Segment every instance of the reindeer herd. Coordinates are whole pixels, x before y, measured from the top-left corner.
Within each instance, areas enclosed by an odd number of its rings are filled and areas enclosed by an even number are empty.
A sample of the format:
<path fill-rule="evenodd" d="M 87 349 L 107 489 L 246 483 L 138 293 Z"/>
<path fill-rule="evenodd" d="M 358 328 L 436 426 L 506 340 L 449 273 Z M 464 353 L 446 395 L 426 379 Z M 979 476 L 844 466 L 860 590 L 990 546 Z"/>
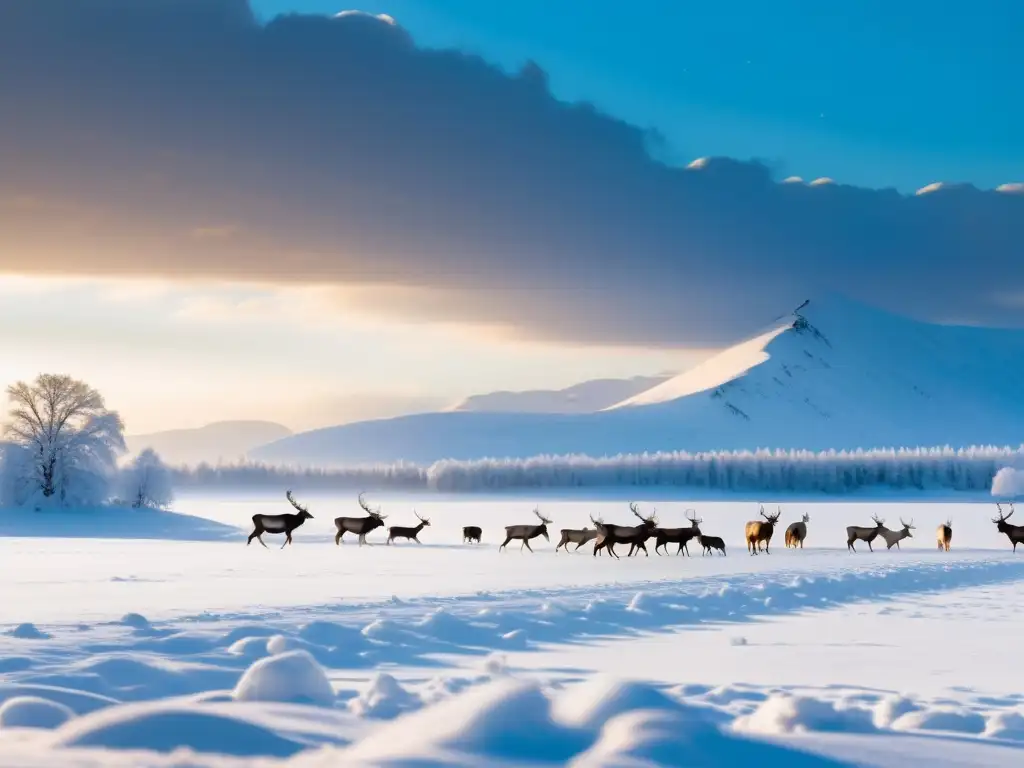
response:
<path fill-rule="evenodd" d="M 574 552 L 592 540 L 594 557 L 606 551 L 612 557 L 619 560 L 616 545 L 629 545 L 627 557 L 642 551 L 649 556 L 646 544 L 653 538 L 657 555 L 669 554 L 669 544 L 677 545 L 675 555 L 690 554 L 688 544 L 695 540 L 703 555 L 727 554 L 724 538 L 704 534 L 701 528 L 703 521 L 694 510 L 687 510 L 688 528 L 663 528 L 658 525 L 656 508 L 649 516 L 642 515 L 637 504 L 631 503 L 628 509 L 641 522 L 633 525 L 615 525 L 590 515 L 594 528 L 560 529 L 560 538 L 554 552 L 575 544 Z M 252 517 L 253 529 L 247 540 L 247 546 L 255 538 L 266 548 L 262 535 L 268 533 L 286 535 L 282 548 L 292 543 L 292 533 L 306 521 L 314 518 L 307 508 L 296 502 L 289 489 L 285 497 L 297 512 L 277 515 L 257 514 Z M 901 518 L 898 530 L 887 529 L 884 519 L 873 515 L 873 526 L 850 526 L 846 528 L 848 551 L 856 553 L 856 542 L 864 542 L 873 553 L 873 542 L 880 537 L 888 549 L 899 548 L 902 540 L 913 537 L 913 519 L 908 523 Z M 335 544 L 340 545 L 345 534 L 355 534 L 360 546 L 366 543 L 366 535 L 384 526 L 387 516 L 368 506 L 361 493 L 357 500 L 365 516 L 335 518 Z M 747 522 L 743 533 L 749 555 L 770 554 L 770 543 L 783 513 L 780 506 L 774 514 L 766 513 L 762 504 L 759 519 Z M 535 509 L 536 522 L 506 526 L 504 540 L 499 547 L 500 552 L 512 541 L 521 541 L 521 547 L 533 552 L 530 541 L 542 536 L 550 542 L 548 527 L 554 522 Z M 1015 510 L 1011 502 L 1007 513 L 999 502 L 997 518 L 992 519 L 998 532 L 1007 536 L 1015 553 L 1017 544 L 1024 544 L 1024 525 L 1014 525 L 1007 522 Z M 389 526 L 386 544 L 402 539 L 420 544 L 419 534 L 431 522 L 413 511 L 418 523 L 412 526 Z M 793 522 L 786 528 L 784 538 L 785 547 L 802 549 L 808 534 L 809 515 L 803 514 L 800 521 Z M 949 552 L 952 538 L 952 520 L 948 519 L 936 528 L 937 549 Z M 462 529 L 464 543 L 480 544 L 483 534 L 479 526 L 467 526 Z"/>

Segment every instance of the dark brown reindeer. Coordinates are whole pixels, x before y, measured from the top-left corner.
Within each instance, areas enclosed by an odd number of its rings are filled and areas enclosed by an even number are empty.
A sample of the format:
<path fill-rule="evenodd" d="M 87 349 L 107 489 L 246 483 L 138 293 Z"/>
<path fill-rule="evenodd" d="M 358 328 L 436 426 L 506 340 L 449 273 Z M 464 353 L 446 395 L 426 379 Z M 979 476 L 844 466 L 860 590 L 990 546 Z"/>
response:
<path fill-rule="evenodd" d="M 764 552 L 770 555 L 770 541 L 773 535 L 774 528 L 781 516 L 781 508 L 779 507 L 777 513 L 773 515 L 765 514 L 762 504 L 760 508 L 760 515 L 765 518 L 765 522 L 757 520 L 748 522 L 745 527 L 745 539 L 751 555 L 757 555 L 761 550 L 761 543 L 765 545 Z"/>
<path fill-rule="evenodd" d="M 382 515 L 379 508 L 375 510 L 369 508 L 366 504 L 361 493 L 358 498 L 359 506 L 368 513 L 366 517 L 339 517 L 334 520 L 337 531 L 335 538 L 336 545 L 340 545 L 341 540 L 346 533 L 357 534 L 360 547 L 366 543 L 365 537 L 370 532 L 383 526 L 387 515 Z"/>
<path fill-rule="evenodd" d="M 1018 543 L 1024 544 L 1024 526 L 1010 524 L 1005 521 L 1014 513 L 1014 504 L 1010 503 L 1010 512 L 1004 515 L 1002 511 L 1001 504 L 996 504 L 999 511 L 998 518 L 991 520 L 996 525 L 999 532 L 1005 534 L 1013 545 L 1013 551 L 1015 552 Z"/>
<path fill-rule="evenodd" d="M 787 548 L 791 547 L 795 548 L 799 545 L 802 550 L 803 543 L 806 538 L 807 532 L 807 524 L 810 520 L 809 514 L 803 514 L 801 521 L 790 524 L 785 532 L 785 545 Z"/>
<path fill-rule="evenodd" d="M 847 542 L 848 550 L 852 552 L 856 552 L 854 545 L 855 541 L 863 541 L 867 543 L 869 547 L 869 551 L 873 552 L 872 543 L 879 534 L 884 528 L 884 521 L 876 516 L 878 515 L 873 515 L 871 519 L 875 522 L 875 527 L 847 526 Z"/>
<path fill-rule="evenodd" d="M 560 534 L 561 538 L 555 549 L 556 553 L 563 545 L 568 552 L 568 544 L 573 543 L 577 545 L 574 552 L 588 542 L 598 537 L 598 530 L 585 527 L 582 529 L 561 529 Z"/>
<path fill-rule="evenodd" d="M 314 519 L 306 508 L 300 505 L 293 499 L 290 489 L 286 494 L 286 498 L 298 512 L 275 515 L 257 514 L 252 516 L 254 530 L 247 539 L 247 547 L 255 537 L 266 548 L 266 544 L 262 539 L 262 533 L 284 533 L 286 537 L 282 547 L 292 543 L 292 532 L 308 519 Z"/>
<path fill-rule="evenodd" d="M 645 543 L 652 535 L 657 526 L 656 511 L 650 517 L 645 517 L 639 513 L 637 503 L 630 503 L 630 510 L 637 518 L 641 520 L 641 524 L 634 526 L 621 526 L 602 523 L 590 516 L 592 521 L 598 527 L 599 533 L 594 549 L 595 556 L 604 548 L 614 557 L 620 558 L 614 550 L 615 544 L 626 543 L 630 544 L 630 550 L 627 556 L 632 555 L 636 549 L 641 549 L 649 556 Z"/>
<path fill-rule="evenodd" d="M 465 526 L 463 529 L 463 542 L 474 542 L 478 544 L 480 543 L 482 536 L 482 529 L 477 526 Z"/>
<path fill-rule="evenodd" d="M 939 525 L 936 530 L 937 546 L 940 551 L 948 552 L 950 548 L 952 536 L 952 524 L 951 519 L 947 519 L 946 523 Z"/>
<path fill-rule="evenodd" d="M 499 547 L 500 552 L 511 540 L 522 540 L 521 551 L 524 545 L 528 550 L 533 551 L 529 544 L 530 540 L 539 536 L 543 536 L 547 541 L 551 541 L 546 527 L 553 522 L 540 514 L 539 509 L 534 509 L 534 514 L 538 517 L 541 522 L 539 525 L 533 524 L 526 524 L 506 526 L 506 539 Z"/>
<path fill-rule="evenodd" d="M 697 518 L 694 510 L 686 510 L 689 514 L 685 515 L 691 523 L 690 527 L 668 529 L 664 528 L 656 528 L 654 532 L 656 540 L 655 550 L 660 556 L 659 548 L 664 547 L 667 555 L 667 544 L 674 543 L 678 544 L 677 555 L 681 554 L 684 550 L 689 557 L 688 542 L 701 534 L 699 526 L 702 520 Z"/>
<path fill-rule="evenodd" d="M 418 525 L 411 527 L 393 526 L 388 529 L 389 535 L 386 544 L 390 545 L 394 539 L 403 538 L 411 540 L 421 544 L 417 536 L 423 528 L 431 526 L 429 520 L 420 516 L 414 510 L 414 514 L 420 521 Z"/>
<path fill-rule="evenodd" d="M 913 524 L 913 518 L 909 524 L 900 518 L 902 529 L 898 531 L 894 531 L 884 527 L 879 529 L 879 533 L 885 541 L 887 546 L 887 550 L 895 546 L 900 549 L 899 541 L 913 536 L 911 532 L 915 527 Z"/>
<path fill-rule="evenodd" d="M 706 536 L 701 534 L 697 536 L 699 544 L 703 547 L 702 556 L 713 553 L 714 550 L 719 550 L 724 557 L 726 554 L 726 548 L 723 538 L 712 536 Z"/>

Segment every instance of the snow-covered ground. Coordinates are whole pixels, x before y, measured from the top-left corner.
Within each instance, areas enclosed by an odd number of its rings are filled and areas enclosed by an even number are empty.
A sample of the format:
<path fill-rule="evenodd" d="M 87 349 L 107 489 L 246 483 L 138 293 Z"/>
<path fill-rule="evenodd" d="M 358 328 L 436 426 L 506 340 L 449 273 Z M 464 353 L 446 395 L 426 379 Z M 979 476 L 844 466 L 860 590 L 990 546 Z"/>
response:
<path fill-rule="evenodd" d="M 726 538 L 728 557 L 651 556 L 619 560 L 553 552 L 558 528 L 583 526 L 590 514 L 626 524 L 630 516 L 624 501 L 537 500 L 553 523 L 552 541 L 534 540 L 535 553 L 496 550 L 502 525 L 530 521 L 534 500 L 432 497 L 427 501 L 394 495 L 368 499 L 401 525 L 413 523 L 412 508 L 432 521 L 417 544 L 383 545 L 383 532 L 370 534 L 375 547 L 333 546 L 331 517 L 352 513 L 352 499 L 307 498 L 314 519 L 296 532 L 293 548 L 245 546 L 242 528 L 254 512 L 287 511 L 281 499 L 183 499 L 181 526 L 128 511 L 107 513 L 91 527 L 56 517 L 17 524 L 0 516 L 0 579 L 0 766 L 426 765 L 725 766 L 752 760 L 761 765 L 1018 765 L 1024 757 L 1024 680 L 1014 650 L 1024 626 L 1024 551 L 1016 558 L 991 521 L 995 505 L 933 503 L 812 503 L 783 505 L 783 524 L 811 513 L 806 550 L 784 550 L 780 527 L 770 556 L 751 557 L 742 550 L 742 526 L 758 509 L 749 503 L 640 500 L 667 525 L 682 524 L 687 507 L 697 508 L 706 532 Z M 873 513 L 895 528 L 901 516 L 919 527 L 901 550 L 846 553 L 844 526 L 867 523 Z M 935 525 L 953 518 L 953 551 L 936 551 Z M 461 545 L 462 525 L 482 525 L 483 545 Z M 167 535 L 141 539 L 142 518 Z"/>

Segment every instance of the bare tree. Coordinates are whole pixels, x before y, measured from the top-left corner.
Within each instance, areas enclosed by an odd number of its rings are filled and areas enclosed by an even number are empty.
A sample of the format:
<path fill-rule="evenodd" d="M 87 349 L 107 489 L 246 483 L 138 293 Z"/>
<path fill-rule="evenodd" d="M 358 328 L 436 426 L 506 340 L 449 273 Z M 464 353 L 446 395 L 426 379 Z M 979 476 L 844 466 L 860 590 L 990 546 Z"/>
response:
<path fill-rule="evenodd" d="M 115 469 L 117 456 L 124 451 L 123 424 L 118 413 L 107 410 L 101 393 L 84 383 L 65 375 L 43 374 L 30 383 L 20 381 L 6 389 L 12 407 L 3 433 L 8 440 L 26 449 L 32 483 L 44 498 L 58 497 L 62 503 L 67 500 L 72 484 L 109 483 Z M 94 495 L 102 495 L 96 486 Z"/>

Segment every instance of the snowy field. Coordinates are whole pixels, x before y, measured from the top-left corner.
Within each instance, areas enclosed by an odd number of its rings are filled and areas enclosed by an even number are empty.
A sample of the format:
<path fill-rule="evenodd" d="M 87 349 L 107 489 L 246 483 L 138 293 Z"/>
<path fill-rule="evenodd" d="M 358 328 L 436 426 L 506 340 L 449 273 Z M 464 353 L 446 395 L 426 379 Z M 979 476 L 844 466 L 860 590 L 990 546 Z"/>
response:
<path fill-rule="evenodd" d="M 387 524 L 411 525 L 413 507 L 432 522 L 416 543 L 386 547 L 381 530 L 369 535 L 375 546 L 333 545 L 332 517 L 357 511 L 353 498 L 299 497 L 316 517 L 296 532 L 294 546 L 279 550 L 280 537 L 265 536 L 270 549 L 244 543 L 252 513 L 289 511 L 284 499 L 185 498 L 176 507 L 189 517 L 125 511 L 93 512 L 87 524 L 69 514 L 0 512 L 0 766 L 141 766 L 532 765 L 617 766 L 761 764 L 794 766 L 1019 765 L 1024 756 L 1024 679 L 1014 658 L 1024 624 L 1024 550 L 1016 558 L 991 521 L 993 504 L 921 502 L 785 504 L 770 556 L 750 557 L 742 546 L 743 523 L 757 515 L 755 503 L 637 500 L 666 526 L 683 526 L 687 507 L 698 510 L 706 533 L 725 538 L 729 556 L 655 556 L 619 559 L 553 552 L 560 527 L 582 527 L 593 513 L 609 522 L 631 522 L 625 501 L 385 495 L 367 500 L 390 515 Z M 918 526 L 901 550 L 846 552 L 844 527 L 868 524 L 873 513 L 897 529 L 901 517 Z M 535 552 L 497 551 L 503 525 L 531 521 L 534 503 L 552 520 L 552 541 L 533 540 Z M 784 550 L 781 530 L 804 513 L 811 514 L 806 550 Z M 935 526 L 953 518 L 953 551 L 936 551 Z M 481 546 L 461 544 L 462 525 L 484 528 Z"/>

